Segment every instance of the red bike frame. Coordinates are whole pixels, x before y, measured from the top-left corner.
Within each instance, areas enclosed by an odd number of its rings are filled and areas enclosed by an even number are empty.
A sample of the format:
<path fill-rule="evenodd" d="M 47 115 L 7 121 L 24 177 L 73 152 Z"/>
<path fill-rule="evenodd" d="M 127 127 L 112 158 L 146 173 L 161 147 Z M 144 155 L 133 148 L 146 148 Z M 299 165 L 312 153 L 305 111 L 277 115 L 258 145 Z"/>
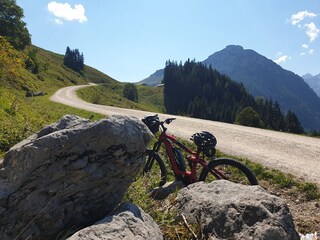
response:
<path fill-rule="evenodd" d="M 193 183 L 197 181 L 197 177 L 196 170 L 198 162 L 202 167 L 207 168 L 207 164 L 205 160 L 204 159 L 200 157 L 200 153 L 198 152 L 193 151 L 188 148 L 183 144 L 176 139 L 173 135 L 170 135 L 166 134 L 166 132 L 167 128 L 164 127 L 162 122 L 162 124 L 160 124 L 163 130 L 160 135 L 158 141 L 155 145 L 155 147 L 158 151 L 162 143 L 164 143 L 167 155 L 169 159 L 172 169 L 176 176 L 180 176 L 185 178 L 187 179 L 189 183 Z M 173 145 L 177 145 L 178 146 L 184 151 L 191 155 L 186 156 L 189 166 L 191 169 L 191 171 L 182 171 L 178 166 L 176 160 L 176 158 L 173 151 Z M 211 172 L 213 171 L 208 170 Z"/>

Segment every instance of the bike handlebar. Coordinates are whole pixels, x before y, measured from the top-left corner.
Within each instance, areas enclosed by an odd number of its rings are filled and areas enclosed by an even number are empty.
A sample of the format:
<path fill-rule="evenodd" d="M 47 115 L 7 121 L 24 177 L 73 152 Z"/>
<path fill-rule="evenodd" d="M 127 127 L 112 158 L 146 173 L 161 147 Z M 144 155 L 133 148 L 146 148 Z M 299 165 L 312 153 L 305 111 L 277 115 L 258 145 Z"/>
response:
<path fill-rule="evenodd" d="M 165 120 L 164 119 L 164 123 L 169 124 L 173 121 L 177 119 L 175 118 L 169 118 Z"/>
<path fill-rule="evenodd" d="M 160 122 L 160 126 L 163 128 L 164 132 L 168 129 L 163 125 L 165 124 L 169 124 L 173 121 L 177 119 L 175 118 L 167 118 L 169 119 L 165 119 L 165 120 Z"/>

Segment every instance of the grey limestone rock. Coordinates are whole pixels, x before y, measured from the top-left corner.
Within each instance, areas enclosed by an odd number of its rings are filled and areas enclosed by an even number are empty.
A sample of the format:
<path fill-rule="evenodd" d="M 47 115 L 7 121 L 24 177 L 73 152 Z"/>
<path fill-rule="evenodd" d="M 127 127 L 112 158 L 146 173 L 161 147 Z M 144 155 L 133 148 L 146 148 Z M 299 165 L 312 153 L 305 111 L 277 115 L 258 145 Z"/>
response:
<path fill-rule="evenodd" d="M 11 148 L 5 156 L 0 172 L 0 239 L 57 239 L 80 228 L 94 223 L 108 214 L 122 201 L 123 196 L 127 189 L 134 180 L 137 173 L 144 163 L 144 152 L 152 137 L 151 133 L 139 119 L 120 116 L 116 116 L 94 122 L 75 116 L 66 116 L 56 123 L 43 129 L 37 134 L 33 135 Z"/>
<path fill-rule="evenodd" d="M 83 229 L 71 236 L 68 240 L 90 240 L 105 239 L 103 240 L 125 239 L 132 240 L 130 239 L 151 240 L 149 239 L 158 240 L 163 239 L 163 237 L 159 227 L 148 214 L 138 207 L 132 204 L 127 203 L 123 203 L 120 207 L 115 210 L 112 214 L 107 216 L 103 219 L 93 225 Z"/>
<path fill-rule="evenodd" d="M 176 200 L 176 206 L 181 214 L 182 212 L 189 221 L 200 225 L 203 232 L 206 238 L 221 239 L 262 239 L 266 240 L 283 239 L 299 239 L 299 236 L 295 229 L 292 217 L 286 204 L 281 198 L 272 195 L 268 193 L 259 186 L 248 186 L 237 184 L 223 180 L 219 180 L 208 184 L 201 182 L 190 185 L 180 191 Z"/>

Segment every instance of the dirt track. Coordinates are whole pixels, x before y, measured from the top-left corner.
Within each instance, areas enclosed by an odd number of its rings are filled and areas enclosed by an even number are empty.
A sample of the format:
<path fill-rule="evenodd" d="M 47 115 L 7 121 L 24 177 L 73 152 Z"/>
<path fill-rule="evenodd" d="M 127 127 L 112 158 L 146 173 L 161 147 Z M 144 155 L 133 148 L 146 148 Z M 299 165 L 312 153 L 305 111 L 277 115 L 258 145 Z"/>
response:
<path fill-rule="evenodd" d="M 219 122 L 176 116 L 177 120 L 170 124 L 169 129 L 175 135 L 187 139 L 194 133 L 198 131 L 204 130 L 212 132 L 218 139 L 217 149 L 231 155 L 245 157 L 253 161 L 303 178 L 308 181 L 316 183 L 320 186 L 320 139 L 260 129 L 229 124 Z M 78 108 L 107 115 L 112 115 L 117 114 L 134 116 L 140 118 L 153 113 L 147 112 L 92 104 L 79 99 L 74 92 L 78 89 L 87 86 L 84 85 L 68 87 L 58 90 L 51 98 L 52 101 L 58 102 Z M 173 115 L 159 114 L 160 118 L 163 119 Z"/>

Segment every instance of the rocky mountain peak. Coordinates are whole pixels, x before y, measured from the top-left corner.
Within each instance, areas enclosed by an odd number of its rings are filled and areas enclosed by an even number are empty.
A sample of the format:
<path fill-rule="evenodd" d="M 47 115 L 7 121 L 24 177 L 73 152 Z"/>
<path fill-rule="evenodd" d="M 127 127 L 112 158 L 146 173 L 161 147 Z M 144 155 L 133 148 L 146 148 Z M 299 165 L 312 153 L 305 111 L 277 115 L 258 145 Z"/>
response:
<path fill-rule="evenodd" d="M 228 45 L 225 49 L 225 50 L 234 51 L 244 51 L 244 48 L 242 46 L 238 45 Z"/>

